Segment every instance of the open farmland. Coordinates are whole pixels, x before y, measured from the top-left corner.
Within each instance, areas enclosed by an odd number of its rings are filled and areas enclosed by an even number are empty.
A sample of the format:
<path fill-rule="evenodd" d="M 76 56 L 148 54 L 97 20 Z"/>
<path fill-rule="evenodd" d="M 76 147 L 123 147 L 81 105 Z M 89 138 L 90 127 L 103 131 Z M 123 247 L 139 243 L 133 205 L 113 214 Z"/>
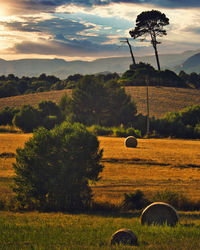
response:
<path fill-rule="evenodd" d="M 200 232 L 200 217 L 199 212 L 180 212 L 180 222 L 176 227 L 172 228 L 165 226 L 141 226 L 139 218 L 140 213 L 136 212 L 126 213 L 108 213 L 74 214 L 62 213 L 16 212 L 0 211 L 0 249 L 68 249 L 72 250 L 93 249 L 111 250 L 109 249 L 134 249 L 136 248 L 127 246 L 111 247 L 109 241 L 112 234 L 117 230 L 121 228 L 128 228 L 132 230 L 138 238 L 139 245 L 137 249 L 176 249 L 195 250 L 200 248 L 199 236 Z M 95 196 L 94 198 L 99 201 L 106 201 L 117 204 L 121 201 L 124 192 L 132 192 L 137 189 L 143 190 L 145 194 L 150 197 L 154 192 L 168 188 L 172 190 L 179 191 L 193 199 L 200 199 L 200 155 L 199 151 L 200 141 L 185 140 L 155 139 L 139 139 L 137 148 L 124 148 L 124 138 L 99 137 L 100 145 L 104 150 L 103 163 L 105 167 L 102 174 L 102 178 L 97 184 L 92 186 Z M 10 185 L 14 174 L 11 163 L 15 161 L 14 154 L 17 147 L 23 147 L 24 144 L 33 134 L 0 134 L 0 199 L 4 194 L 7 198 L 12 195 Z"/>
<path fill-rule="evenodd" d="M 200 90 L 194 89 L 189 89 L 165 87 L 149 87 L 150 111 L 150 116 L 158 117 L 162 117 L 166 112 L 171 111 L 179 111 L 184 108 L 191 105 L 200 104 Z M 31 94 L 27 95 L 10 97 L 4 98 L 0 98 L 0 110 L 4 109 L 6 106 L 15 107 L 20 107 L 24 104 L 30 104 L 36 106 L 40 102 L 44 100 L 51 100 L 58 103 L 61 97 L 65 94 L 71 95 L 71 90 L 61 90 L 59 91 L 53 91 Z M 138 113 L 146 114 L 146 87 L 136 86 L 138 87 L 125 87 L 126 91 L 133 99 L 136 102 Z"/>
<path fill-rule="evenodd" d="M 135 190 L 140 189 L 144 192 L 147 197 L 151 198 L 157 191 L 169 189 L 181 193 L 195 201 L 200 200 L 200 141 L 196 140 L 183 140 L 161 139 L 139 139 L 137 148 L 125 148 L 123 138 L 103 137 L 99 137 L 100 142 L 100 146 L 104 151 L 102 162 L 105 167 L 103 171 L 101 180 L 92 186 L 95 195 L 94 197 L 96 201 L 110 202 L 114 204 L 118 204 L 122 201 L 124 193 L 134 192 Z M 25 141 L 29 139 L 32 134 L 0 134 L 0 194 L 6 193 L 8 195 L 12 193 L 9 185 L 12 181 L 11 177 L 15 174 L 11 163 L 15 161 L 14 154 L 17 147 L 22 147 Z"/>

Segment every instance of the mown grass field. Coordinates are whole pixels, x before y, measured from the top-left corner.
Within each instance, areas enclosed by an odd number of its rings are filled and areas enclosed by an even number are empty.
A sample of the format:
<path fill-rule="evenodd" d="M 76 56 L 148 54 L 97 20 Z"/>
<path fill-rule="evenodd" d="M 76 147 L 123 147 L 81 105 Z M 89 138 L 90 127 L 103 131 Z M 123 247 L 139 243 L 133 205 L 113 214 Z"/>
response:
<path fill-rule="evenodd" d="M 166 112 L 173 111 L 179 111 L 184 108 L 191 105 L 200 104 L 200 90 L 192 89 L 177 88 L 165 87 L 149 87 L 150 112 L 150 116 L 158 117 L 162 117 Z M 71 90 L 61 90 L 59 91 L 54 91 L 44 92 L 26 95 L 3 98 L 0 98 L 0 110 L 4 109 L 7 106 L 19 108 L 24 104 L 30 104 L 36 106 L 40 102 L 44 100 L 51 100 L 58 103 L 60 99 L 64 94 L 71 95 Z M 138 87 L 125 87 L 126 91 L 132 98 L 136 102 L 138 113 L 146 114 L 146 87 L 136 86 Z"/>
<path fill-rule="evenodd" d="M 123 213 L 113 212 L 107 213 L 103 212 L 88 214 L 48 213 L 30 212 L 16 212 L 0 211 L 0 249 L 93 249 L 200 249 L 200 216 L 199 212 L 180 212 L 180 222 L 176 227 L 172 228 L 165 226 L 161 227 L 157 226 L 141 226 L 139 216 L 141 212 Z M 194 200 L 200 200 L 200 141 L 196 140 L 149 139 L 139 139 L 137 148 L 125 148 L 123 138 L 99 137 L 100 143 L 100 147 L 104 149 L 104 153 L 102 161 L 105 166 L 103 171 L 101 180 L 92 186 L 94 193 L 94 199 L 97 201 L 119 204 L 123 198 L 123 193 L 133 192 L 138 189 L 142 190 L 147 197 L 151 197 L 156 191 L 168 189 L 182 193 L 190 198 Z M 25 141 L 33 135 L 29 134 L 11 134 L 0 134 L 0 195 L 12 196 L 12 192 L 10 186 L 14 173 L 11 163 L 15 161 L 14 154 L 17 147 L 23 147 Z M 139 247 L 120 246 L 115 248 L 110 246 L 109 241 L 112 234 L 120 228 L 130 228 L 138 237 Z"/>

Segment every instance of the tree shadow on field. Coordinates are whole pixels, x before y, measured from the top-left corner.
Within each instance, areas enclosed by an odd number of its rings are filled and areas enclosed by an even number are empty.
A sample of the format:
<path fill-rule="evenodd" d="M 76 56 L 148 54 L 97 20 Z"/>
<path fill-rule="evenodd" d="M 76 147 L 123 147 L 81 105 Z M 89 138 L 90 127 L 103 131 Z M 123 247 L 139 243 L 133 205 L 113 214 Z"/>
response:
<path fill-rule="evenodd" d="M 84 214 L 87 214 L 89 216 L 96 216 L 108 218 L 110 217 L 115 218 L 139 218 L 141 214 L 141 211 L 136 211 L 136 210 L 134 211 L 130 211 L 126 212 L 122 211 L 124 212 L 118 211 L 114 212 L 113 210 L 112 212 L 106 211 L 97 211 L 87 212 Z"/>

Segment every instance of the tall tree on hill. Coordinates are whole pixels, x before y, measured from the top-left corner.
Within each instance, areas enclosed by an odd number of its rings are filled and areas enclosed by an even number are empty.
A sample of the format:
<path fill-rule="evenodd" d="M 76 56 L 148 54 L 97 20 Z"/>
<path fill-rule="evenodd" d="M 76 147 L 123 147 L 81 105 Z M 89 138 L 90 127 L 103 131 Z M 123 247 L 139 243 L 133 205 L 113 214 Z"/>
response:
<path fill-rule="evenodd" d="M 139 37 L 144 37 L 144 38 L 148 35 L 150 35 L 152 45 L 155 51 L 156 60 L 157 62 L 158 70 L 160 70 L 160 66 L 157 48 L 157 44 L 161 43 L 157 41 L 157 37 L 161 37 L 168 34 L 167 33 L 166 31 L 163 27 L 169 24 L 169 19 L 164 15 L 166 14 L 159 12 L 161 11 L 154 10 L 150 10 L 152 11 L 145 11 L 138 15 L 136 21 L 136 26 L 134 29 L 129 31 L 130 35 L 135 39 Z"/>

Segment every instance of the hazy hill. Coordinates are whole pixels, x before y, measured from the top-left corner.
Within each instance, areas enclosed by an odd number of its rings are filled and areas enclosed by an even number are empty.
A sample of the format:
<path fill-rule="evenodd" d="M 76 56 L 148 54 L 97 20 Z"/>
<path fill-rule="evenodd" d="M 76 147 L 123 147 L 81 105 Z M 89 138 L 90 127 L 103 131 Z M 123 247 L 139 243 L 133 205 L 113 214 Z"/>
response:
<path fill-rule="evenodd" d="M 113 58 L 104 58 L 95 60 L 90 62 L 88 61 L 67 61 L 60 59 L 27 59 L 8 61 L 0 59 L 0 75 L 4 75 L 13 74 L 20 77 L 25 76 L 38 76 L 42 73 L 45 73 L 49 75 L 54 75 L 64 80 L 68 76 L 76 73 L 85 74 L 94 74 L 100 72 L 113 72 L 122 73 L 126 71 L 129 67 L 132 62 L 130 57 L 115 57 Z M 162 69 L 169 68 L 173 69 L 177 65 L 183 64 L 187 59 L 195 54 L 200 51 L 187 51 L 180 54 L 162 54 L 159 56 Z M 137 57 L 136 58 L 137 63 L 141 61 L 144 62 L 149 63 L 156 68 L 156 63 L 154 54 L 153 56 Z"/>
<path fill-rule="evenodd" d="M 179 66 L 177 66 L 176 71 L 178 71 L 182 70 L 186 72 L 187 73 L 191 73 L 193 72 L 200 73 L 200 53 L 198 53 L 190 57 L 184 62 Z"/>
<path fill-rule="evenodd" d="M 188 106 L 200 103 L 200 90 L 192 89 L 165 87 L 149 87 L 150 112 L 150 116 L 161 117 L 168 111 L 179 111 L 184 108 Z M 0 98 L 0 110 L 4 109 L 6 106 L 15 107 L 20 107 L 24 104 L 30 104 L 35 106 L 43 100 L 51 100 L 58 103 L 61 97 L 65 94 L 71 95 L 71 90 L 62 90 L 58 91 L 53 91 L 37 93 L 33 94 L 16 96 L 4 98 Z M 146 87 L 142 86 L 138 86 L 136 87 L 125 87 L 126 91 L 132 98 L 136 102 L 138 113 L 146 114 Z"/>

